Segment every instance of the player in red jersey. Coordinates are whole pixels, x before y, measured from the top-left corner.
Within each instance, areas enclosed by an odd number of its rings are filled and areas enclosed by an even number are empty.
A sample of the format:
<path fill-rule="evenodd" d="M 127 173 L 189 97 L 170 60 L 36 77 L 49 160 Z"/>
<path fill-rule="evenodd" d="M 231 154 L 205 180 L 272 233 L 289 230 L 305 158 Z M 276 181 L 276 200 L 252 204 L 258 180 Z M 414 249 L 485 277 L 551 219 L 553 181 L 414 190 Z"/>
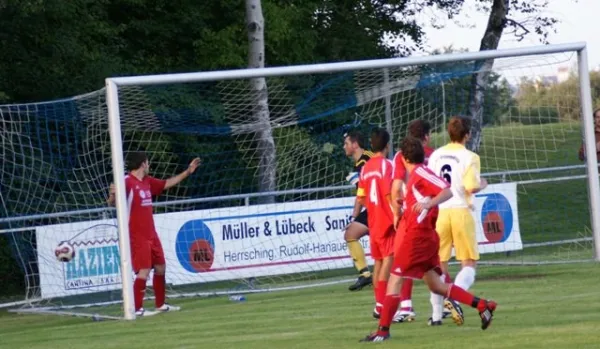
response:
<path fill-rule="evenodd" d="M 440 267 L 439 252 L 439 238 L 435 228 L 435 222 L 439 204 L 451 198 L 452 193 L 447 182 L 437 176 L 423 165 L 424 159 L 424 150 L 421 140 L 412 137 L 408 137 L 403 140 L 401 148 L 404 158 L 403 162 L 409 174 L 403 205 L 403 214 L 405 222 L 405 231 L 397 247 L 399 253 L 395 253 L 393 264 L 379 324 L 378 330 L 360 341 L 367 342 L 380 342 L 390 338 L 390 327 L 394 314 L 400 302 L 399 293 L 404 279 L 423 279 L 431 291 L 439 295 L 444 296 L 477 309 L 480 315 L 483 330 L 487 329 L 493 318 L 493 314 L 497 306 L 495 302 L 481 299 L 453 284 L 446 284 Z"/>
<path fill-rule="evenodd" d="M 165 276 L 166 264 L 163 249 L 154 224 L 152 202 L 152 196 L 158 196 L 165 190 L 178 184 L 194 172 L 200 164 L 200 158 L 194 158 L 185 171 L 166 180 L 157 179 L 148 175 L 150 167 L 147 155 L 142 152 L 132 152 L 127 155 L 126 163 L 129 173 L 125 178 L 125 183 L 129 213 L 129 228 L 132 264 L 136 277 L 134 284 L 134 299 L 136 316 L 149 316 L 162 312 L 179 310 L 179 307 L 165 303 L 166 293 L 166 283 Z M 153 283 L 156 311 L 146 311 L 143 307 L 143 302 L 147 279 L 151 269 L 154 269 Z M 115 201 L 115 195 L 114 186 L 111 184 L 109 197 L 107 201 L 111 206 Z"/>
<path fill-rule="evenodd" d="M 371 132 L 371 147 L 374 154 L 363 167 L 359 179 L 359 186 L 357 192 L 357 197 L 360 202 L 368 210 L 368 224 L 370 240 L 371 257 L 375 260 L 373 280 L 376 304 L 373 316 L 378 319 L 387 287 L 387 281 L 389 277 L 389 272 L 393 259 L 393 244 L 394 238 L 393 217 L 390 194 L 392 178 L 392 162 L 386 158 L 389 151 L 389 134 L 385 129 L 377 128 Z"/>
<path fill-rule="evenodd" d="M 392 188 L 391 194 L 393 202 L 397 203 L 397 207 L 401 207 L 402 197 L 402 189 L 405 187 L 409 177 L 403 162 L 402 152 L 398 151 L 394 157 L 394 166 Z M 403 283 L 400 295 L 401 300 L 399 313 L 394 318 L 394 322 L 407 322 L 414 321 L 416 314 L 412 306 L 412 295 L 413 283 L 412 279 L 406 279 Z M 429 122 L 421 119 L 418 119 L 411 122 L 408 126 L 408 135 L 421 140 L 425 151 L 425 164 L 427 164 L 428 157 L 433 153 L 434 149 L 429 147 L 429 143 L 431 134 L 431 126 Z M 400 218 L 401 216 L 399 210 L 394 213 L 394 225 L 397 229 L 395 241 L 396 246 L 403 233 L 404 223 Z"/>

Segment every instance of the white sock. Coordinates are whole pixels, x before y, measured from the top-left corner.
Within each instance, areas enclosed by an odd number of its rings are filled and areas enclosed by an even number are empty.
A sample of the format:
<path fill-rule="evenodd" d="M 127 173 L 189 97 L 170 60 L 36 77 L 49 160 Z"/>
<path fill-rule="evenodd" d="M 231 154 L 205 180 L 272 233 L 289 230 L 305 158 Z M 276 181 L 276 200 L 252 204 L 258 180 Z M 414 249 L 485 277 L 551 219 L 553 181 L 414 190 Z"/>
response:
<path fill-rule="evenodd" d="M 444 297 L 440 295 L 433 293 L 431 293 L 430 298 L 430 302 L 432 306 L 432 321 L 441 321 L 442 319 L 443 309 Z M 444 277 L 443 274 L 440 278 L 442 282 L 446 279 Z"/>
<path fill-rule="evenodd" d="M 438 295 L 434 293 L 431 293 L 430 297 L 430 301 L 432 306 L 432 321 L 441 321 L 442 319 L 443 307 L 443 296 Z"/>
<path fill-rule="evenodd" d="M 401 300 L 400 307 L 402 309 L 408 308 L 412 309 L 412 300 L 403 300 L 402 302 Z"/>
<path fill-rule="evenodd" d="M 476 272 L 474 268 L 469 266 L 467 266 L 462 268 L 460 272 L 456 276 L 454 284 L 465 290 L 468 290 L 473 284 L 475 280 L 475 278 Z"/>

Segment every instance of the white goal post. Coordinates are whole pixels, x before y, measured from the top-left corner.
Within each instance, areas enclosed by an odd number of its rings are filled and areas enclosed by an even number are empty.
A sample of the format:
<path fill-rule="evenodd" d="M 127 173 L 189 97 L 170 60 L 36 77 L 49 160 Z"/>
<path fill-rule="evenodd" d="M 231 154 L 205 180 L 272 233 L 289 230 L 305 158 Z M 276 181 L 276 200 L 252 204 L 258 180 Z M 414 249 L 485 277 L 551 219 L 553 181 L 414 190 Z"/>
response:
<path fill-rule="evenodd" d="M 355 186 L 348 182 L 354 172 L 352 160 L 342 148 L 345 133 L 354 129 L 366 136 L 374 126 L 387 128 L 395 149 L 413 120 L 422 119 L 431 125 L 430 145 L 435 148 L 448 142 L 447 120 L 454 115 L 470 116 L 474 122 L 473 149 L 481 155 L 482 174 L 491 185 L 475 196 L 473 215 L 482 265 L 541 265 L 600 260 L 600 194 L 592 108 L 598 72 L 589 72 L 585 42 L 479 52 L 268 68 L 109 78 L 100 90 L 60 100 L 0 106 L 0 259 L 10 280 L 0 293 L 0 308 L 20 306 L 10 311 L 135 320 L 127 205 L 124 183 L 126 153 L 143 149 L 149 157 L 152 175 L 163 180 L 183 171 L 194 157 L 202 157 L 203 165 L 191 176 L 154 200 L 154 222 L 165 253 L 167 298 L 222 296 L 291 290 L 353 282 L 358 275 L 343 234 L 355 201 Z M 116 208 L 106 204 L 109 183 L 116 183 Z M 367 235 L 359 240 L 371 265 Z M 154 292 L 150 276 L 146 296 L 151 299 Z M 65 242 L 74 249 L 61 252 Z M 554 75 L 567 69 L 571 75 Z"/>
<path fill-rule="evenodd" d="M 119 86 L 185 83 L 221 80 L 261 78 L 281 76 L 339 72 L 362 69 L 380 69 L 392 67 L 398 68 L 414 65 L 449 63 L 463 61 L 481 60 L 532 55 L 548 54 L 567 51 L 576 51 L 578 56 L 578 64 L 580 84 L 580 94 L 583 116 L 585 148 L 588 155 L 587 167 L 591 217 L 595 248 L 595 258 L 600 261 L 600 185 L 598 174 L 595 139 L 593 124 L 592 106 L 586 45 L 585 43 L 566 44 L 477 52 L 450 54 L 422 57 L 415 57 L 295 66 L 258 69 L 252 69 L 191 73 L 122 77 L 106 79 L 107 100 L 111 140 L 112 159 L 117 197 L 116 203 L 118 220 L 119 244 L 121 251 L 121 269 L 123 273 L 123 298 L 126 319 L 134 319 L 133 293 L 129 247 L 128 215 L 126 203 L 124 176 L 125 171 L 123 157 L 119 96 Z"/>

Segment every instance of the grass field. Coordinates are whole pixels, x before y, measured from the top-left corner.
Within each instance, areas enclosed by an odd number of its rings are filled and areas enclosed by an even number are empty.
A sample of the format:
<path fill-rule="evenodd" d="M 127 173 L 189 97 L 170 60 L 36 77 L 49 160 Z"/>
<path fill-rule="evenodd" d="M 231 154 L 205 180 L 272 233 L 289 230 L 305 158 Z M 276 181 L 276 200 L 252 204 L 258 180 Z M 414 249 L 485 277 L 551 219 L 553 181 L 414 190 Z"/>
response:
<path fill-rule="evenodd" d="M 371 288 L 354 294 L 347 291 L 347 285 L 340 285 L 277 293 L 248 295 L 248 302 L 232 303 L 224 297 L 173 301 L 184 308 L 181 312 L 161 315 L 133 322 L 115 321 L 94 322 L 80 318 L 34 315 L 17 315 L 0 311 L 0 348 L 215 348 L 312 348 L 356 348 L 369 345 L 357 343 L 358 339 L 377 327 L 370 315 L 373 305 Z M 419 319 L 416 323 L 394 325 L 392 341 L 377 347 L 392 348 L 431 348 L 442 346 L 461 348 L 598 348 L 600 315 L 599 293 L 600 265 L 592 263 L 578 264 L 500 267 L 481 267 L 474 290 L 477 294 L 497 300 L 500 304 L 494 324 L 488 331 L 480 331 L 477 312 L 466 308 L 467 321 L 465 326 L 458 328 L 448 320 L 441 328 L 427 328 L 426 321 L 430 314 L 429 295 L 421 283 L 417 283 L 413 296 Z M 527 169 L 580 164 L 576 154 L 581 141 L 578 123 L 557 125 L 515 126 L 485 129 L 481 154 L 484 172 L 512 169 Z M 586 181 L 582 179 L 551 183 L 520 185 L 518 200 L 521 235 L 525 243 L 589 237 L 589 214 Z M 592 258 L 592 243 L 576 243 L 567 245 L 531 248 L 509 254 L 482 255 L 484 260 L 505 260 L 513 262 L 568 261 Z M 523 174 L 507 177 L 508 182 L 550 177 L 556 174 Z M 559 175 L 585 174 L 581 169 Z M 441 138 L 435 137 L 434 145 L 442 144 Z"/>
<path fill-rule="evenodd" d="M 368 289 L 355 293 L 348 292 L 344 284 L 331 287 L 249 296 L 246 303 L 233 303 L 224 298 L 197 299 L 177 302 L 184 307 L 181 312 L 158 315 L 133 322 L 121 322 L 115 321 L 93 322 L 88 319 L 50 316 L 0 314 L 1 348 L 27 348 L 32 349 L 63 348 L 182 348 L 258 348 L 263 349 L 286 348 L 359 348 L 372 345 L 358 343 L 358 339 L 377 327 L 370 315 L 372 308 L 372 291 Z M 486 331 L 480 330 L 477 312 L 466 308 L 466 324 L 460 328 L 447 320 L 442 327 L 431 328 L 425 324 L 430 313 L 429 297 L 422 283 L 415 284 L 414 297 L 418 317 L 416 323 L 394 324 L 392 341 L 376 347 L 389 348 L 424 348 L 449 347 L 474 349 L 479 348 L 582 348 L 598 348 L 600 313 L 598 299 L 599 265 L 590 263 L 553 266 L 500 268 L 481 268 L 474 292 L 496 300 L 500 303 L 493 325 Z"/>

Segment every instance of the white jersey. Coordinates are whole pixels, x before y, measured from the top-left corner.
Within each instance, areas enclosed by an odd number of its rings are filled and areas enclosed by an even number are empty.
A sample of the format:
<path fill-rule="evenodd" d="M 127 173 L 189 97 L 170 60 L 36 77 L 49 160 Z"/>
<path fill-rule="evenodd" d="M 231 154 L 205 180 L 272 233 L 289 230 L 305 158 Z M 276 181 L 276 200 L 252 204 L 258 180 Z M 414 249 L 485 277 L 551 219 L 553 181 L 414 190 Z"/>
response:
<path fill-rule="evenodd" d="M 453 197 L 438 206 L 440 209 L 451 208 L 469 208 L 472 204 L 472 195 L 465 191 L 480 188 L 480 159 L 478 155 L 467 149 L 463 145 L 456 143 L 451 143 L 434 151 L 429 159 L 428 166 L 433 172 L 446 180 L 450 184 Z"/>

